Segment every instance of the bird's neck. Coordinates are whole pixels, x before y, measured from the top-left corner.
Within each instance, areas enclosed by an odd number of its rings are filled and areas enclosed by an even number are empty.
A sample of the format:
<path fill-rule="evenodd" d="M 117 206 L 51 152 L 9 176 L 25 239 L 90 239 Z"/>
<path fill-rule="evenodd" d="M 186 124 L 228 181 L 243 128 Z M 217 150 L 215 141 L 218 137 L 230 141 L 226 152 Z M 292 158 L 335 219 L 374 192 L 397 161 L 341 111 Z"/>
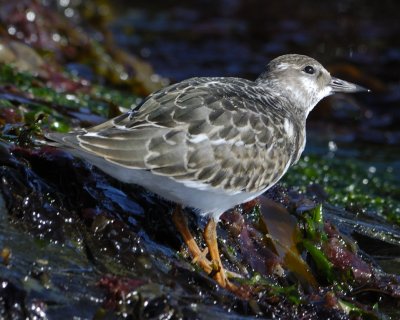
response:
<path fill-rule="evenodd" d="M 293 116 L 300 121 L 305 123 L 307 116 L 314 106 L 315 105 L 310 105 L 305 97 L 296 92 L 287 88 L 283 88 L 267 84 L 257 84 L 265 90 L 265 95 L 271 99 L 272 98 L 276 101 L 275 105 L 285 113 L 287 113 Z"/>

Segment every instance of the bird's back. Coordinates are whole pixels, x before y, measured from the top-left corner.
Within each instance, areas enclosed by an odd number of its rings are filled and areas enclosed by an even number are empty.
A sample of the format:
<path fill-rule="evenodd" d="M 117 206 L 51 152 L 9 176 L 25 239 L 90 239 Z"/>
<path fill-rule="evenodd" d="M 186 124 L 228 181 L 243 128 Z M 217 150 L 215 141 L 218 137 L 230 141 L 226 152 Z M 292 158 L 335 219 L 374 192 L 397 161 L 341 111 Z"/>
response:
<path fill-rule="evenodd" d="M 153 174 L 168 177 L 176 181 L 188 182 L 232 192 L 257 192 L 275 183 L 298 157 L 304 136 L 301 126 L 289 111 L 291 106 L 281 106 L 285 101 L 282 97 L 251 81 L 234 78 L 192 78 L 154 93 L 144 100 L 142 104 L 132 112 L 122 115 L 82 133 L 64 135 L 50 134 L 48 137 L 77 150 L 77 154 L 85 159 L 86 153 L 126 168 L 150 170 Z"/>

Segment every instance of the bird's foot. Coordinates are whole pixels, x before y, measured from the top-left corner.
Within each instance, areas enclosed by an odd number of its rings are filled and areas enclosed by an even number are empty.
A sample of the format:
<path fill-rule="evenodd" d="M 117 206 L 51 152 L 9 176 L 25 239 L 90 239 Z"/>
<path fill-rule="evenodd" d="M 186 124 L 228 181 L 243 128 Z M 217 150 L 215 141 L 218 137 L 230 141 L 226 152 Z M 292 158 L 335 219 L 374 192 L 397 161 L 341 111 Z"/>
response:
<path fill-rule="evenodd" d="M 176 227 L 182 236 L 184 241 L 187 246 L 190 253 L 193 258 L 193 262 L 200 266 L 207 274 L 210 274 L 213 270 L 211 261 L 206 258 L 206 256 L 208 253 L 208 248 L 201 250 L 194 239 L 187 225 L 186 217 L 182 214 L 182 210 L 178 205 L 175 209 L 172 215 L 172 219 Z"/>
<path fill-rule="evenodd" d="M 192 262 L 197 264 L 221 286 L 241 296 L 242 296 L 238 287 L 229 281 L 227 275 L 233 275 L 235 278 L 235 274 L 224 269 L 220 258 L 216 234 L 216 222 L 212 217 L 204 230 L 203 236 L 208 248 L 201 250 L 194 239 L 187 225 L 186 217 L 182 213 L 182 209 L 178 206 L 174 211 L 172 215 L 173 222 L 183 238 L 184 242 L 185 242 L 192 257 L 193 257 Z M 208 253 L 211 258 L 211 262 L 206 256 Z"/>

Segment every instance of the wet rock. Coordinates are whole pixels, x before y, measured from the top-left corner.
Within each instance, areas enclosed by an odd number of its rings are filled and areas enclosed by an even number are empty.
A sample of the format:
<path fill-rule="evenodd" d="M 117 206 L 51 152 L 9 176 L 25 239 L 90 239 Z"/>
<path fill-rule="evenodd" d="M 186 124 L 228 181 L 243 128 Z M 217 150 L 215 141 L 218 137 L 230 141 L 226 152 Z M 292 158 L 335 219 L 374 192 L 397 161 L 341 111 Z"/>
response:
<path fill-rule="evenodd" d="M 26 291 L 21 288 L 21 286 L 16 285 L 9 281 L 8 279 L 0 278 L 0 313 L 1 317 L 6 318 L 14 319 L 23 318 L 27 318 L 30 312 L 28 312 L 28 308 L 25 304 L 25 299 L 27 294 Z"/>

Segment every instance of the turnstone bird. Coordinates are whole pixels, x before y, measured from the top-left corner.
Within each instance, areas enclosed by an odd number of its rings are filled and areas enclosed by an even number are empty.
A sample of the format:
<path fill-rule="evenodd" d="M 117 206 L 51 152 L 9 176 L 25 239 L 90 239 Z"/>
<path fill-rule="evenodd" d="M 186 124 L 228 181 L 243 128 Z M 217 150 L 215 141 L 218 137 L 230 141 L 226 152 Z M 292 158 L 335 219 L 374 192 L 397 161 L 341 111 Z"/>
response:
<path fill-rule="evenodd" d="M 151 94 L 133 110 L 92 128 L 66 134 L 48 133 L 47 138 L 54 140 L 77 156 L 86 160 L 120 181 L 140 185 L 160 196 L 177 204 L 173 217 L 174 222 L 184 239 L 194 260 L 222 286 L 232 290 L 237 287 L 228 281 L 220 259 L 216 236 L 216 225 L 221 214 L 239 204 L 252 200 L 274 185 L 299 158 L 305 147 L 305 128 L 307 115 L 321 99 L 336 92 L 349 92 L 368 91 L 361 86 L 335 78 L 316 60 L 304 55 L 288 54 L 272 60 L 261 75 L 254 81 L 239 78 L 217 77 L 192 78 L 167 87 Z M 197 245 L 187 227 L 181 207 L 190 207 L 210 219 L 203 233 L 211 262 Z"/>

